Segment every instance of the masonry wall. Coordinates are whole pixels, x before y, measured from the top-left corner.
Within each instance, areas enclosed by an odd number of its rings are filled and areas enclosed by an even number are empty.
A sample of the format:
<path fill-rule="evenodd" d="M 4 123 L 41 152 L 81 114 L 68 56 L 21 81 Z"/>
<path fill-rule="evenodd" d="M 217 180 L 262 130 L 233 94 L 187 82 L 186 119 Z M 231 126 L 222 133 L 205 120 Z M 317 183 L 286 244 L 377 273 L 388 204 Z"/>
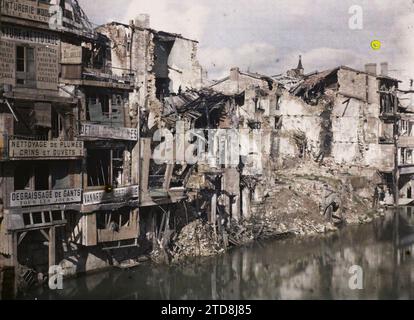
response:
<path fill-rule="evenodd" d="M 220 92 L 224 94 L 231 95 L 240 93 L 244 91 L 249 87 L 254 86 L 264 90 L 269 90 L 269 86 L 267 82 L 261 79 L 254 77 L 249 76 L 242 73 L 236 68 L 230 71 L 230 76 L 224 80 L 210 87 L 214 90 Z"/>
<path fill-rule="evenodd" d="M 182 91 L 186 91 L 186 89 L 200 89 L 202 85 L 202 68 L 197 59 L 197 43 L 186 39 L 177 38 L 174 42 L 171 52 L 168 58 L 169 73 L 168 75 L 171 80 L 170 86 L 170 90 L 175 93 L 179 92 L 180 86 Z"/>
<path fill-rule="evenodd" d="M 380 144 L 379 139 L 385 126 L 379 117 L 379 104 L 369 104 L 361 100 L 337 94 L 334 100 L 330 118 L 332 125 L 332 145 L 330 157 L 338 164 L 374 167 L 379 170 L 388 172 L 392 171 L 394 163 L 394 146 L 390 144 Z M 315 157 L 320 152 L 322 120 L 321 115 L 324 109 L 319 106 L 309 106 L 302 99 L 293 97 L 286 93 L 283 97 L 280 109 L 280 114 L 283 118 L 282 127 L 278 140 L 280 157 L 295 157 L 300 153 L 292 135 L 299 132 L 306 135 L 308 152 Z M 348 92 L 345 84 L 349 79 L 342 84 L 342 92 Z"/>

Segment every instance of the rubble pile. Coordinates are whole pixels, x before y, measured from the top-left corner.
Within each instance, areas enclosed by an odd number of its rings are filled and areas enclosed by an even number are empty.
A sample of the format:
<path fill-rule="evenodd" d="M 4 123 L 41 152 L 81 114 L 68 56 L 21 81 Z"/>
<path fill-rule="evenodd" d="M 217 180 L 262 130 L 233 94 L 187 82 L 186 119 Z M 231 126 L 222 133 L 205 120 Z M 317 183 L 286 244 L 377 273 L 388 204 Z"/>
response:
<path fill-rule="evenodd" d="M 177 236 L 172 245 L 171 255 L 173 261 L 177 261 L 185 257 L 205 257 L 215 255 L 224 251 L 224 249 L 220 243 L 218 236 L 215 240 L 215 235 L 213 227 L 209 224 L 205 223 L 201 220 L 196 220 L 184 227 Z"/>
<path fill-rule="evenodd" d="M 212 225 L 200 219 L 193 222 L 184 227 L 177 235 L 173 241 L 172 250 L 173 261 L 180 261 L 184 258 L 193 257 L 206 257 L 224 252 L 228 247 L 245 245 L 253 241 L 294 236 L 314 236 L 336 231 L 343 225 L 348 225 L 368 223 L 381 214 L 381 209 L 372 208 L 371 192 L 373 188 L 373 182 L 366 179 L 365 184 L 356 189 L 349 175 L 343 173 L 340 167 L 320 165 L 312 161 L 307 161 L 299 164 L 294 168 L 274 171 L 274 185 L 265 187 L 268 191 L 264 196 L 262 201 L 252 203 L 252 217 L 246 220 L 232 221 L 215 229 Z M 331 199 L 333 194 L 340 206 L 334 214 L 338 219 L 328 219 L 324 215 L 326 203 L 326 199 Z"/>

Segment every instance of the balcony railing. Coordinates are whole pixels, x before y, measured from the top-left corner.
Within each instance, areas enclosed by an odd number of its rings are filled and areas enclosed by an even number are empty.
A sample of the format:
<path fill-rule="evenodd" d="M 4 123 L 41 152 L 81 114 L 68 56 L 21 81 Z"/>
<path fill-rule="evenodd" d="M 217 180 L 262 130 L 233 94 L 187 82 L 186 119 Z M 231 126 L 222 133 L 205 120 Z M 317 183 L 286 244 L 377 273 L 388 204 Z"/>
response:
<path fill-rule="evenodd" d="M 83 67 L 82 77 L 85 79 L 94 80 L 99 80 L 116 82 L 125 83 L 134 83 L 134 74 L 130 73 L 129 70 L 125 69 L 110 67 L 104 67 L 99 69 L 93 68 Z M 115 70 L 122 70 L 122 75 L 113 74 Z"/>

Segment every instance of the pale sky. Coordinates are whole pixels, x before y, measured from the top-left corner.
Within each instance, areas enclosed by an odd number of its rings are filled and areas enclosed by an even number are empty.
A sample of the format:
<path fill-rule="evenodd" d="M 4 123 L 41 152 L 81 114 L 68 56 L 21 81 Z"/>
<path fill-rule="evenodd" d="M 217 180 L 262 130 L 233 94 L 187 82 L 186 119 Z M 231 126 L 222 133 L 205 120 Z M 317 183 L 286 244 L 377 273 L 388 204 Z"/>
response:
<path fill-rule="evenodd" d="M 93 23 L 100 24 L 111 21 L 127 22 L 142 12 L 151 15 L 151 28 L 180 34 L 199 41 L 199 58 L 202 65 L 208 70 L 210 78 L 215 79 L 227 75 L 231 67 L 238 66 L 242 69 L 272 75 L 276 75 L 296 66 L 299 54 L 303 55 L 304 72 L 320 71 L 342 65 L 363 69 L 364 64 L 372 62 L 380 63 L 386 61 L 390 63 L 390 75 L 404 79 L 414 76 L 414 0 L 244 0 L 78 0 Z M 348 23 L 351 16 L 348 9 L 355 4 L 363 8 L 363 30 L 351 30 Z M 369 45 L 374 39 L 382 42 L 382 48 L 376 52 Z"/>

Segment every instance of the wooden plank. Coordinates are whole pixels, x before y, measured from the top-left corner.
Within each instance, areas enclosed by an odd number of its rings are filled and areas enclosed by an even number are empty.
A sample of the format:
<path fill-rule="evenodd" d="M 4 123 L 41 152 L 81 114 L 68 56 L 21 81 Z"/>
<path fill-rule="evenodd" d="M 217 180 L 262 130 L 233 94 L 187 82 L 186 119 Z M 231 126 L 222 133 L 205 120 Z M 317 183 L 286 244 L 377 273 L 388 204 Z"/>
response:
<path fill-rule="evenodd" d="M 134 239 L 138 238 L 138 230 L 135 226 L 133 227 L 126 227 L 120 228 L 120 230 L 116 232 L 112 230 L 106 229 L 97 230 L 98 240 L 99 243 L 101 243 L 119 241 Z"/>
<path fill-rule="evenodd" d="M 49 230 L 49 248 L 48 246 L 49 252 L 49 268 L 56 265 L 56 229 L 55 227 L 51 227 Z"/>
<path fill-rule="evenodd" d="M 92 213 L 94 214 L 89 214 L 85 216 L 86 225 L 85 223 L 86 230 L 82 231 L 85 233 L 86 237 L 85 245 L 90 246 L 96 246 L 98 242 L 97 227 L 96 217 L 96 213 Z"/>
<path fill-rule="evenodd" d="M 18 241 L 18 245 L 22 244 L 21 243 L 24 239 L 28 232 L 24 232 L 20 234 Z"/>
<path fill-rule="evenodd" d="M 45 237 L 46 241 L 49 241 L 49 235 L 50 234 L 46 233 L 46 231 L 42 229 L 40 230 L 39 230 L 41 234 Z"/>

